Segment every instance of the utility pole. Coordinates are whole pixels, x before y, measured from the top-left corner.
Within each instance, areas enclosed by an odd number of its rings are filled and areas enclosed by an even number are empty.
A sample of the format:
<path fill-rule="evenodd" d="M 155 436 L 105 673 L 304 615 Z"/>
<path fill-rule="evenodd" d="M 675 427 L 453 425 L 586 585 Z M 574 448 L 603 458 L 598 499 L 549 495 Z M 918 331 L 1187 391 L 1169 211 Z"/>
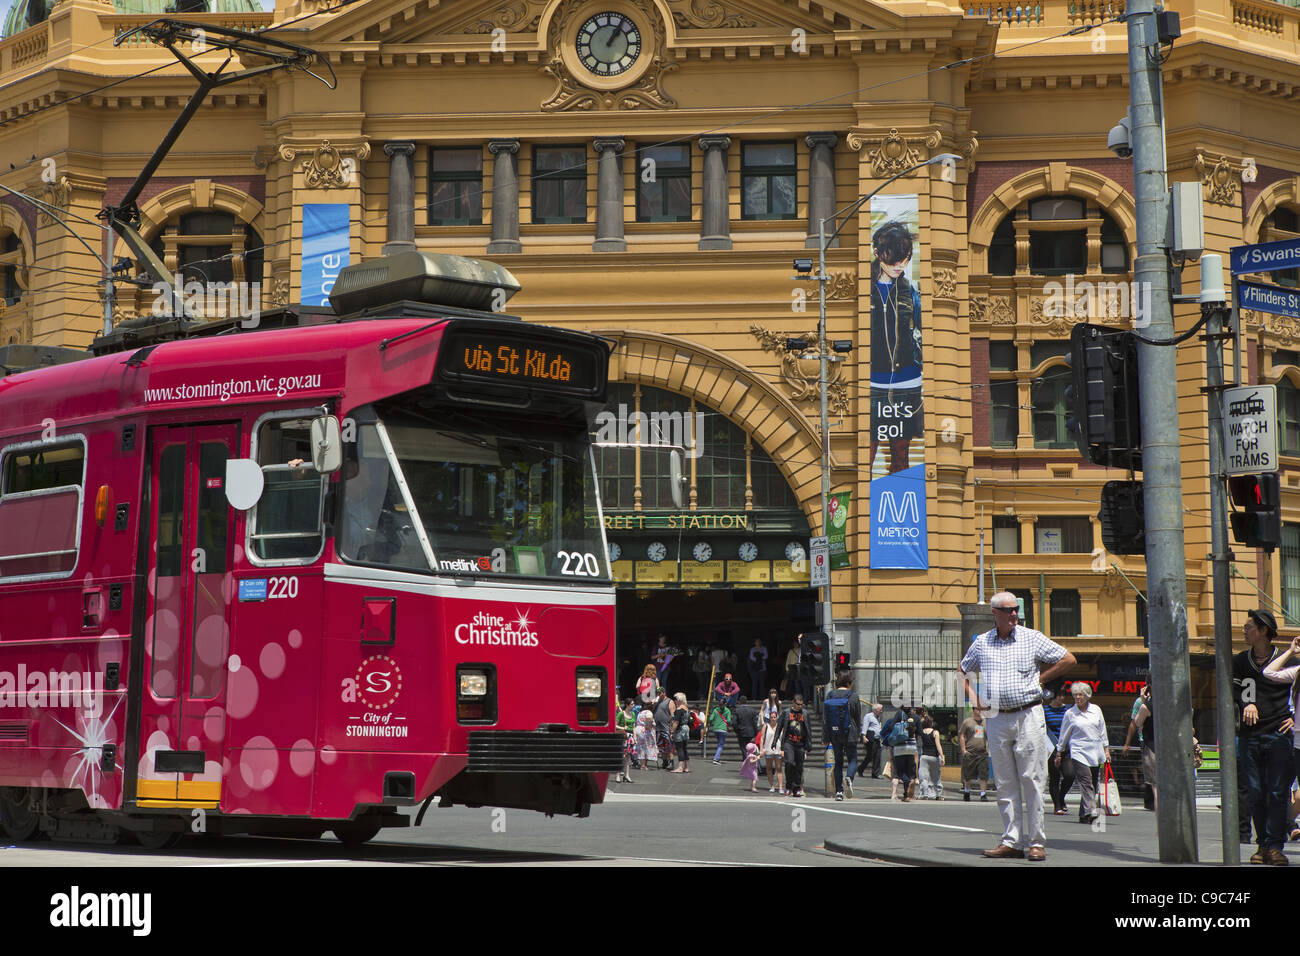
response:
<path fill-rule="evenodd" d="M 1192 742 L 1185 567 L 1185 548 L 1182 510 L 1176 357 L 1173 345 L 1152 345 L 1144 341 L 1139 346 L 1150 666 L 1155 721 L 1160 730 L 1156 741 L 1158 843 L 1161 863 L 1197 863 L 1195 788 L 1191 756 Z M 1166 180 L 1159 42 L 1155 0 L 1129 0 L 1127 9 L 1133 161 L 1137 224 L 1137 253 L 1133 277 L 1139 290 L 1150 289 L 1151 314 L 1140 332 L 1146 339 L 1164 342 L 1174 337 L 1167 251 L 1170 226 L 1170 210 Z"/>
<path fill-rule="evenodd" d="M 1224 483 L 1222 397 L 1225 388 L 1222 341 L 1235 337 L 1232 332 L 1224 332 L 1224 318 L 1227 313 L 1222 280 L 1222 261 L 1220 255 L 1204 254 L 1201 260 L 1201 307 L 1206 324 L 1207 387 L 1209 420 L 1212 557 L 1213 572 L 1217 718 L 1220 759 L 1222 856 L 1225 865 L 1239 866 L 1237 772 L 1235 747 L 1229 745 L 1235 730 L 1236 712 L 1232 694 L 1232 637 L 1229 565 L 1232 555 L 1228 548 L 1227 505 Z"/>

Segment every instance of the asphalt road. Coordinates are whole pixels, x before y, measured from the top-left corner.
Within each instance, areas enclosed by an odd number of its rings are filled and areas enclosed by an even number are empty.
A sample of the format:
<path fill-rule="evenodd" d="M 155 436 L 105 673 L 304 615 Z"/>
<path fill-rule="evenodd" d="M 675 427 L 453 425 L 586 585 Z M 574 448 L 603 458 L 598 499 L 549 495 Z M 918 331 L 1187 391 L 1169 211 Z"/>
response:
<path fill-rule="evenodd" d="M 496 865 L 619 865 L 862 866 L 872 862 L 826 851 L 822 845 L 828 835 L 861 829 L 882 806 L 866 801 L 838 805 L 826 800 L 801 801 L 739 796 L 612 795 L 585 820 L 546 816 L 530 811 L 430 807 L 421 828 L 386 830 L 364 847 L 348 851 L 330 836 L 309 842 L 249 837 L 189 838 L 171 850 L 153 853 L 137 847 L 40 842 L 0 848 L 0 866 L 73 867 L 156 866 L 201 867 Z"/>

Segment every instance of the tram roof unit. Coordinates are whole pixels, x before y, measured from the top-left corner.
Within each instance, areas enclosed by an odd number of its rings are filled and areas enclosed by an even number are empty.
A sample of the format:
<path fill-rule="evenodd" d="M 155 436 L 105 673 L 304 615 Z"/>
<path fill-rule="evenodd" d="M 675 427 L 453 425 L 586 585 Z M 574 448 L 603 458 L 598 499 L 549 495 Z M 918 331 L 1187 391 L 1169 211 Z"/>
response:
<path fill-rule="evenodd" d="M 343 315 L 324 307 L 289 307 L 262 315 L 255 328 L 245 329 L 241 319 L 200 322 L 151 317 L 120 324 L 109 337 L 98 339 L 90 352 L 30 348 L 11 356 L 10 374 L 0 378 L 0 434 L 27 431 L 49 418 L 64 432 L 78 422 L 135 414 L 289 401 L 308 407 L 345 390 L 351 408 L 433 383 L 440 342 L 449 325 L 522 329 L 519 318 L 475 307 L 500 304 L 521 288 L 509 271 L 491 262 L 414 252 L 373 260 L 340 270 L 333 303 L 348 309 Z"/>

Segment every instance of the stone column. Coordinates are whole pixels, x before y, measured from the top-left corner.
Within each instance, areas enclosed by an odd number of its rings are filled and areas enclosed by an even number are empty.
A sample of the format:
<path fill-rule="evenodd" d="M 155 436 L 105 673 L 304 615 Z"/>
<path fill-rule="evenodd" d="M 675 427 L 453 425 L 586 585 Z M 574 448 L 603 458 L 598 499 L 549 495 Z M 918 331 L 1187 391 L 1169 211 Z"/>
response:
<path fill-rule="evenodd" d="M 701 238 L 698 244 L 699 250 L 732 249 L 732 244 L 729 233 L 729 216 L 727 154 L 731 139 L 727 136 L 704 136 L 699 139 L 699 144 L 704 153 L 703 198 L 701 226 Z"/>
<path fill-rule="evenodd" d="M 414 238 L 414 187 L 413 156 L 416 145 L 412 142 L 389 142 L 383 147 L 390 160 L 387 224 L 387 240 L 383 247 L 382 254 L 389 255 L 417 250 Z"/>
<path fill-rule="evenodd" d="M 494 158 L 492 208 L 492 238 L 487 247 L 487 254 L 518 253 L 522 249 L 519 237 L 519 200 L 517 166 L 518 139 L 489 141 L 488 147 Z"/>
<path fill-rule="evenodd" d="M 805 244 L 806 248 L 819 248 L 819 220 L 830 218 L 835 208 L 834 149 L 837 142 L 837 134 L 825 132 L 808 135 L 805 140 L 810 150 L 809 207 L 808 233 Z M 828 234 L 834 231 L 834 224 L 828 221 L 826 229 Z M 830 242 L 828 248 L 838 247 L 839 242 L 837 238 Z"/>
<path fill-rule="evenodd" d="M 621 163 L 621 156 L 625 143 L 624 138 L 597 138 L 593 144 L 598 154 L 597 214 L 596 235 L 592 251 L 626 251 L 626 243 L 624 236 L 624 202 Z"/>

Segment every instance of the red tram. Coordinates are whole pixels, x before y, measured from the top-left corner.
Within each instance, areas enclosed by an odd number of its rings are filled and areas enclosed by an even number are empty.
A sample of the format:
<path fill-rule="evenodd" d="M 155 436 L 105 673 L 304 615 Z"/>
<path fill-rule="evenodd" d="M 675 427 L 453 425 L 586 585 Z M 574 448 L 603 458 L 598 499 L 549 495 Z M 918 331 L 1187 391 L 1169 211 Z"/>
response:
<path fill-rule="evenodd" d="M 328 310 L 290 309 L 250 322 L 138 322 L 96 342 L 96 353 L 34 356 L 63 363 L 0 376 L 0 822 L 14 840 L 39 835 L 106 841 L 126 832 L 160 846 L 189 831 L 318 835 L 329 829 L 348 843 L 409 821 L 397 808 L 432 801 L 586 815 L 622 761 L 610 710 L 615 608 L 589 434 L 591 419 L 604 403 L 610 348 L 595 336 L 533 325 L 485 310 L 519 286 L 506 270 L 486 262 L 407 253 L 343 269 Z"/>

